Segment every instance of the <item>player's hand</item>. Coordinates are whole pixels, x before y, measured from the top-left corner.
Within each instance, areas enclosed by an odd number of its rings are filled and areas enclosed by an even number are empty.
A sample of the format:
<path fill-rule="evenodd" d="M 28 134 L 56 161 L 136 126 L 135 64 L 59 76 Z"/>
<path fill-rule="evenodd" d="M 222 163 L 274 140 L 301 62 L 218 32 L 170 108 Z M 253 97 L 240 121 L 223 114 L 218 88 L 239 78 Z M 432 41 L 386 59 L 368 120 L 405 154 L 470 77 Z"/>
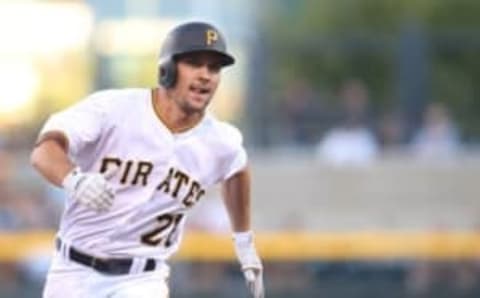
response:
<path fill-rule="evenodd" d="M 259 257 L 256 251 L 253 239 L 253 232 L 243 232 L 234 234 L 235 251 L 239 261 L 246 280 L 247 287 L 252 295 L 253 298 L 264 298 L 265 296 L 264 292 L 263 277 L 263 267 Z"/>
<path fill-rule="evenodd" d="M 63 180 L 62 184 L 69 196 L 88 207 L 100 212 L 107 211 L 112 206 L 115 195 L 115 191 L 111 183 L 107 179 L 111 178 L 115 173 L 117 171 L 110 171 L 104 174 L 96 173 L 83 173 L 77 168 L 71 171 Z"/>
<path fill-rule="evenodd" d="M 250 292 L 254 298 L 264 298 L 265 296 L 264 292 L 263 277 L 262 269 L 255 269 L 251 268 L 253 269 L 246 269 L 244 270 L 244 274 L 246 281 L 247 286 Z"/>

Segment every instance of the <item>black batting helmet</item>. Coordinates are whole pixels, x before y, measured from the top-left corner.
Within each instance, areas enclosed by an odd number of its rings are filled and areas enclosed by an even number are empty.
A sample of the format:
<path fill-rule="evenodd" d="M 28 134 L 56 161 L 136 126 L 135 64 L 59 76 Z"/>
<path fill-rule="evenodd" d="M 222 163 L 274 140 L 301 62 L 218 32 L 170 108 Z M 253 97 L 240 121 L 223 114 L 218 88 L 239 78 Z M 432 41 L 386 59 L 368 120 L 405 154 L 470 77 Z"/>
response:
<path fill-rule="evenodd" d="M 225 40 L 222 35 L 215 27 L 210 24 L 202 22 L 190 22 L 178 26 L 169 32 L 161 49 L 159 57 L 159 84 L 167 88 L 169 88 L 175 85 L 177 74 L 176 65 L 176 61 L 180 55 L 202 51 L 209 51 L 218 54 L 221 58 L 221 62 L 222 66 L 228 66 L 235 62 L 234 58 L 227 52 Z"/>

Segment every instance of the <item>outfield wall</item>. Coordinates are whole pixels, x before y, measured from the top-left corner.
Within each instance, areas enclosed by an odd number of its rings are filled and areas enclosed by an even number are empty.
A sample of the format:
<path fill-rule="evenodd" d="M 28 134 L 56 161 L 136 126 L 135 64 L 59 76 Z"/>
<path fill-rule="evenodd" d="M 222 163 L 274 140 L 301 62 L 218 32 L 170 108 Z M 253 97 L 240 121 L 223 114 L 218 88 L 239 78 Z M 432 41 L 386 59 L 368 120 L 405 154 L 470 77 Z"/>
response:
<path fill-rule="evenodd" d="M 253 210 L 255 227 L 265 230 L 280 230 L 289 229 L 313 231 L 349 231 L 386 229 L 391 230 L 466 230 L 476 229 L 480 222 L 480 157 L 470 156 L 448 161 L 436 162 L 421 161 L 406 157 L 384 158 L 366 166 L 357 167 L 345 166 L 341 167 L 318 163 L 308 155 L 290 154 L 278 154 L 274 155 L 259 155 L 252 159 L 253 179 Z"/>

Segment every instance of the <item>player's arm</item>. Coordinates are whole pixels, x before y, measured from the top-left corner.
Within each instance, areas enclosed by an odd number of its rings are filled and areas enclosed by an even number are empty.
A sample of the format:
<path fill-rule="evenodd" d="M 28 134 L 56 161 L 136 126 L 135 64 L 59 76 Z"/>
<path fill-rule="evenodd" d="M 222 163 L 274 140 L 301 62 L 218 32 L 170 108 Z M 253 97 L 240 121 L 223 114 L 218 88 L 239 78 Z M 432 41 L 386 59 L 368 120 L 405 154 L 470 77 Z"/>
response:
<path fill-rule="evenodd" d="M 67 153 L 68 151 L 68 140 L 62 132 L 58 131 L 51 131 L 41 136 L 31 154 L 30 159 L 32 166 L 44 177 L 50 182 L 55 185 L 61 187 L 64 179 L 75 167 L 74 163 L 69 158 Z"/>
<path fill-rule="evenodd" d="M 246 232 L 250 230 L 250 172 L 247 166 L 243 169 L 235 174 L 223 183 L 222 190 L 226 208 L 229 215 L 232 228 L 235 233 L 240 232 Z"/>
<path fill-rule="evenodd" d="M 253 234 L 250 225 L 250 172 L 248 167 L 245 167 L 224 182 L 222 188 L 223 196 L 234 234 L 233 235 L 235 247 L 235 251 L 245 276 L 247 283 L 249 289 L 254 298 L 264 298 L 263 275 L 263 268 L 259 257 L 256 251 Z"/>
<path fill-rule="evenodd" d="M 43 177 L 56 186 L 63 187 L 70 197 L 80 202 L 88 207 L 98 211 L 105 211 L 109 209 L 113 203 L 114 195 L 114 189 L 106 179 L 115 173 L 107 173 L 105 176 L 99 173 L 83 173 L 68 156 L 68 139 L 61 131 L 49 131 L 41 136 L 30 156 L 31 164 Z"/>

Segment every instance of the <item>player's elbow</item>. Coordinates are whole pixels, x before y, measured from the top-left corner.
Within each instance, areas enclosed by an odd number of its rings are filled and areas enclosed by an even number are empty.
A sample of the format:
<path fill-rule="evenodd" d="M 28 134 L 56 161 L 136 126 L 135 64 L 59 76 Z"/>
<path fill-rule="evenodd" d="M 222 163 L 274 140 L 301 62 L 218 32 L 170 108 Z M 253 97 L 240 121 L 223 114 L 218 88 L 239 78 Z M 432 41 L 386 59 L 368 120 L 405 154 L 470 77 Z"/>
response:
<path fill-rule="evenodd" d="M 59 145 L 53 140 L 46 140 L 36 144 L 30 155 L 30 163 L 34 168 L 38 170 L 44 165 L 48 163 L 55 158 L 59 149 L 61 150 Z"/>
<path fill-rule="evenodd" d="M 51 161 L 56 159 L 56 157 L 66 155 L 68 144 L 67 138 L 65 137 L 63 133 L 54 131 L 56 132 L 50 132 L 45 134 L 40 137 L 30 155 L 30 163 L 34 168 L 38 169 L 47 163 Z"/>
<path fill-rule="evenodd" d="M 42 150 L 43 152 L 42 144 L 35 146 L 30 155 L 30 163 L 32 167 L 38 170 L 40 166 L 42 159 L 43 161 L 42 155 L 43 157 Z"/>

